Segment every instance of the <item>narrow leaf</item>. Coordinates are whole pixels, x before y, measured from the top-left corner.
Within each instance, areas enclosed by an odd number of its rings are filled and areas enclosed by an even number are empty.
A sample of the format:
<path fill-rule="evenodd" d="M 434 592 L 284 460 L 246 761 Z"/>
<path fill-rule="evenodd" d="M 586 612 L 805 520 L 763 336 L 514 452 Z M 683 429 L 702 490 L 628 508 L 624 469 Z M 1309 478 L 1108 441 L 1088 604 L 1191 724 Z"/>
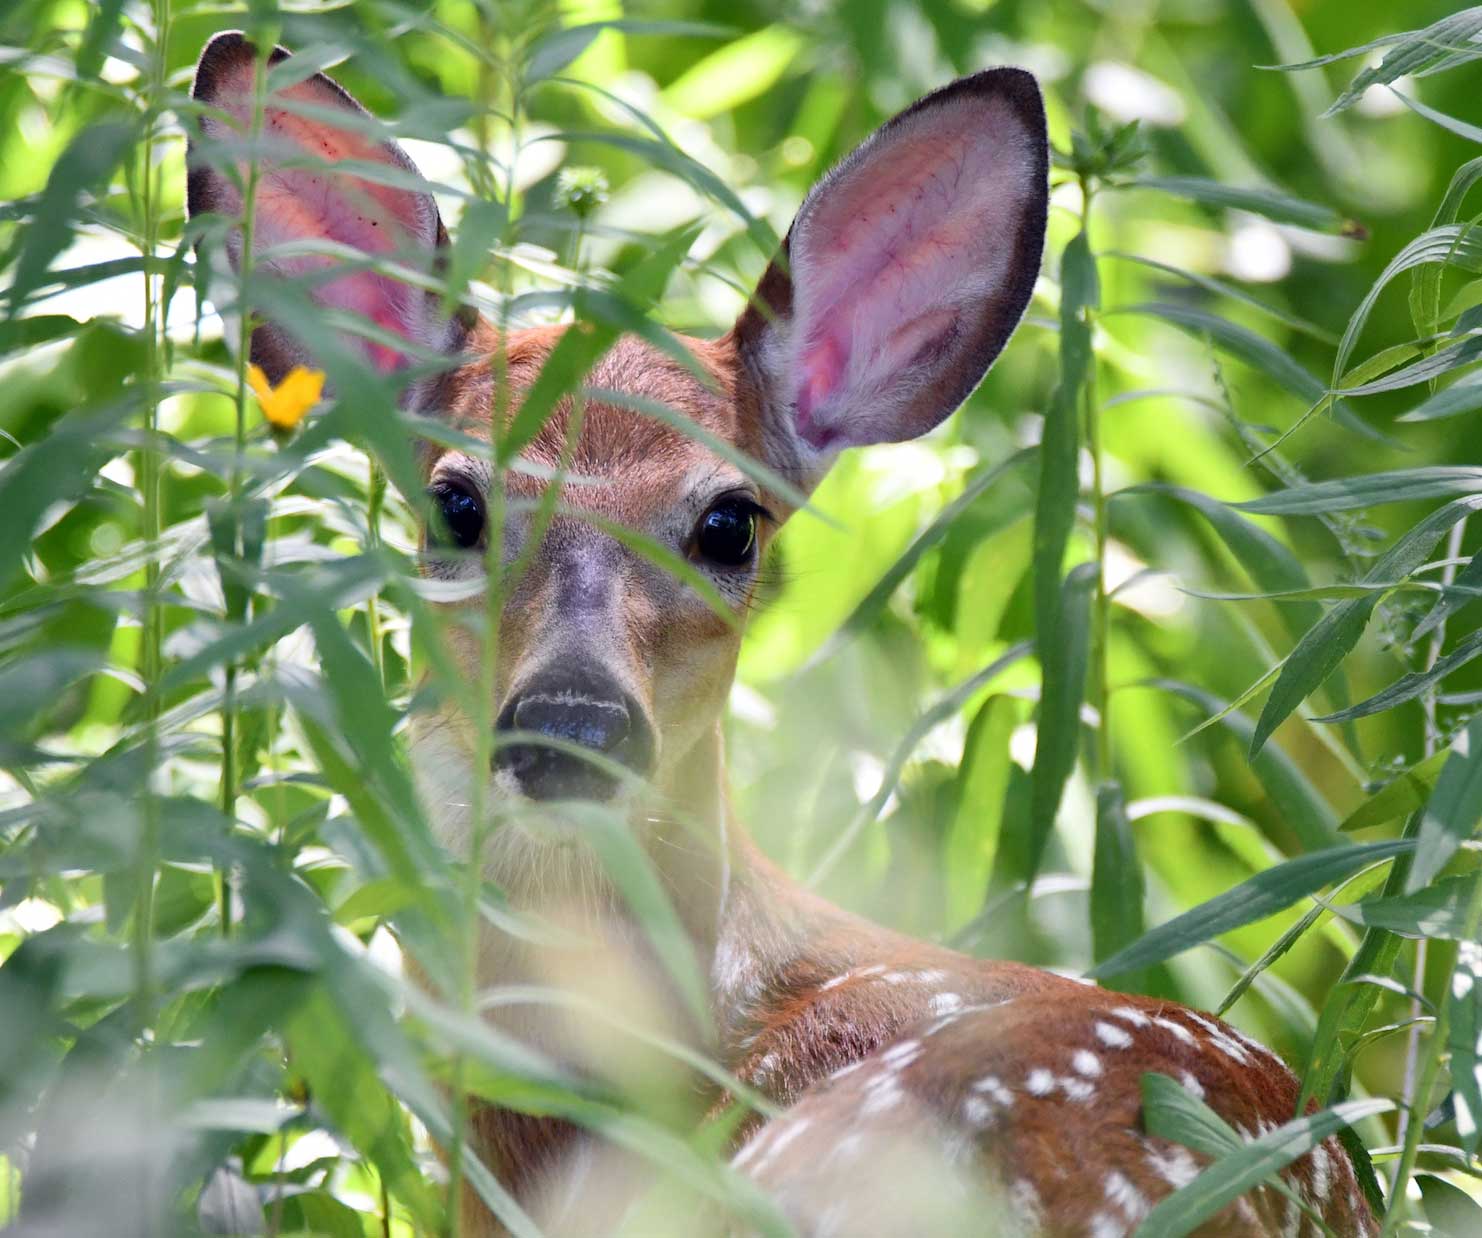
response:
<path fill-rule="evenodd" d="M 1091 969 L 1087 975 L 1097 977 L 1158 963 L 1230 931 L 1273 915 L 1299 900 L 1369 864 L 1411 851 L 1414 844 L 1403 839 L 1336 847 L 1298 857 L 1253 876 L 1232 889 L 1149 931 L 1137 943 Z"/>

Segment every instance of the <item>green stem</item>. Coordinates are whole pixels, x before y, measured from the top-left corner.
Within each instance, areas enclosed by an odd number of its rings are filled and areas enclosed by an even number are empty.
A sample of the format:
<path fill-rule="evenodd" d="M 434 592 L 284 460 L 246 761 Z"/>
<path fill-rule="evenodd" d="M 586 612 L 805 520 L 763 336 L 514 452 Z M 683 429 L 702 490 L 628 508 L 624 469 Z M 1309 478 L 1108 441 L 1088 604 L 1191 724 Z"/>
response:
<path fill-rule="evenodd" d="M 1110 599 L 1106 585 L 1106 567 L 1109 538 L 1109 523 L 1104 481 L 1100 410 L 1097 394 L 1095 357 L 1093 353 L 1082 392 L 1087 448 L 1092 460 L 1094 529 L 1097 584 L 1093 600 L 1089 684 L 1089 699 L 1098 716 L 1094 752 L 1094 774 L 1098 780 L 1111 778 L 1113 770 L 1109 708 L 1109 671 Z M 1088 177 L 1081 177 L 1083 197 L 1082 229 L 1088 233 L 1095 187 Z M 1089 330 L 1094 332 L 1094 315 L 1089 306 L 1084 312 Z"/>
<path fill-rule="evenodd" d="M 146 112 L 139 194 L 144 272 L 145 393 L 144 410 L 146 441 L 139 452 L 138 470 L 144 541 L 151 548 L 145 566 L 145 609 L 141 654 L 144 698 L 148 780 L 141 806 L 141 828 L 133 925 L 133 954 L 137 1028 L 142 1031 L 151 1022 L 157 995 L 153 953 L 154 892 L 159 830 L 158 806 L 152 782 L 158 759 L 159 683 L 162 667 L 163 628 L 159 594 L 161 572 L 157 549 L 162 531 L 160 463 L 157 448 L 165 327 L 155 264 L 161 233 L 159 188 L 153 166 L 158 123 L 166 96 L 166 57 L 170 19 L 168 0 L 155 0 L 153 11 L 155 28 L 146 89 Z"/>

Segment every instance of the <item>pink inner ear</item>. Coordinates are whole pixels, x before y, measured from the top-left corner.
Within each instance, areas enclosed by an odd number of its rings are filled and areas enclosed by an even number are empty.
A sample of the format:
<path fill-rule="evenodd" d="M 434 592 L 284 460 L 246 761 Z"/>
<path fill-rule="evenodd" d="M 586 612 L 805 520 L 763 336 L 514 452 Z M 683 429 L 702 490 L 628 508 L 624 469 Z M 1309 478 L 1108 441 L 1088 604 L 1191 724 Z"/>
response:
<path fill-rule="evenodd" d="M 907 437 L 927 427 L 892 424 L 908 401 L 917 401 L 957 361 L 951 342 L 996 291 L 1005 274 L 1020 212 L 1031 190 L 1024 126 L 1005 103 L 977 98 L 923 110 L 884 132 L 815 192 L 795 225 L 791 248 L 794 285 L 794 401 L 797 431 L 816 448 Z M 931 345 L 942 342 L 945 355 L 937 356 Z"/>
<path fill-rule="evenodd" d="M 382 185 L 351 174 L 334 172 L 335 165 L 351 161 L 381 164 L 412 171 L 411 165 L 388 145 L 320 120 L 272 105 L 282 98 L 316 109 L 349 106 L 330 86 L 310 79 L 274 96 L 264 111 L 264 133 L 277 146 L 302 150 L 307 166 L 266 166 L 260 172 L 254 221 L 255 244 L 264 249 L 292 241 L 318 238 L 334 241 L 371 255 L 397 255 L 400 262 L 415 264 L 429 259 L 436 241 L 436 213 L 426 195 Z M 415 340 L 423 317 L 424 294 L 397 280 L 371 272 L 356 272 L 312 285 L 315 301 L 362 317 L 393 335 Z M 251 122 L 252 66 L 242 66 L 222 82 L 217 103 L 233 114 L 244 132 Z M 304 276 L 336 266 L 336 259 L 324 254 L 274 258 L 273 267 L 287 277 Z M 379 372 L 387 373 L 408 363 L 405 353 L 381 343 L 354 337 Z"/>

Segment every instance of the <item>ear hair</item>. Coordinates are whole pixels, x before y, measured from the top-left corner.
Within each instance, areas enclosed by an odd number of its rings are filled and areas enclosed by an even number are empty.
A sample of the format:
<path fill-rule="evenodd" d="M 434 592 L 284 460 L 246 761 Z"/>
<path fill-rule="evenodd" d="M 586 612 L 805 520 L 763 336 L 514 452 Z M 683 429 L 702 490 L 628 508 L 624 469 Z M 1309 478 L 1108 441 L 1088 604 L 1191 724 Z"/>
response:
<path fill-rule="evenodd" d="M 965 77 L 924 98 L 883 126 L 813 188 L 734 330 L 742 357 L 761 389 L 765 435 L 780 465 L 812 481 L 844 446 L 915 437 L 942 421 L 970 394 L 1008 339 L 1029 301 L 1040 264 L 1048 208 L 1048 150 L 1042 101 L 1031 74 L 1004 67 Z"/>

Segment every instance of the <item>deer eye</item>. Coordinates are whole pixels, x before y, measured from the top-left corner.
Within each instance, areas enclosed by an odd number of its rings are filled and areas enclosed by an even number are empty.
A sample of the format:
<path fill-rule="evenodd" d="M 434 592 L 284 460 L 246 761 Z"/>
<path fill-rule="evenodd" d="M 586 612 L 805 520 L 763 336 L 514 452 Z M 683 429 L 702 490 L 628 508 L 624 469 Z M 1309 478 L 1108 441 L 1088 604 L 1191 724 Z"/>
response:
<path fill-rule="evenodd" d="M 435 487 L 429 492 L 434 509 L 429 526 L 429 541 L 437 545 L 451 545 L 461 549 L 471 549 L 478 543 L 484 527 L 484 514 L 481 502 L 474 494 L 454 483 Z"/>
<path fill-rule="evenodd" d="M 759 508 L 747 498 L 730 497 L 719 501 L 707 511 L 698 524 L 695 534 L 695 545 L 700 555 L 718 565 L 730 567 L 744 566 L 750 559 L 756 543 L 756 522 Z"/>

